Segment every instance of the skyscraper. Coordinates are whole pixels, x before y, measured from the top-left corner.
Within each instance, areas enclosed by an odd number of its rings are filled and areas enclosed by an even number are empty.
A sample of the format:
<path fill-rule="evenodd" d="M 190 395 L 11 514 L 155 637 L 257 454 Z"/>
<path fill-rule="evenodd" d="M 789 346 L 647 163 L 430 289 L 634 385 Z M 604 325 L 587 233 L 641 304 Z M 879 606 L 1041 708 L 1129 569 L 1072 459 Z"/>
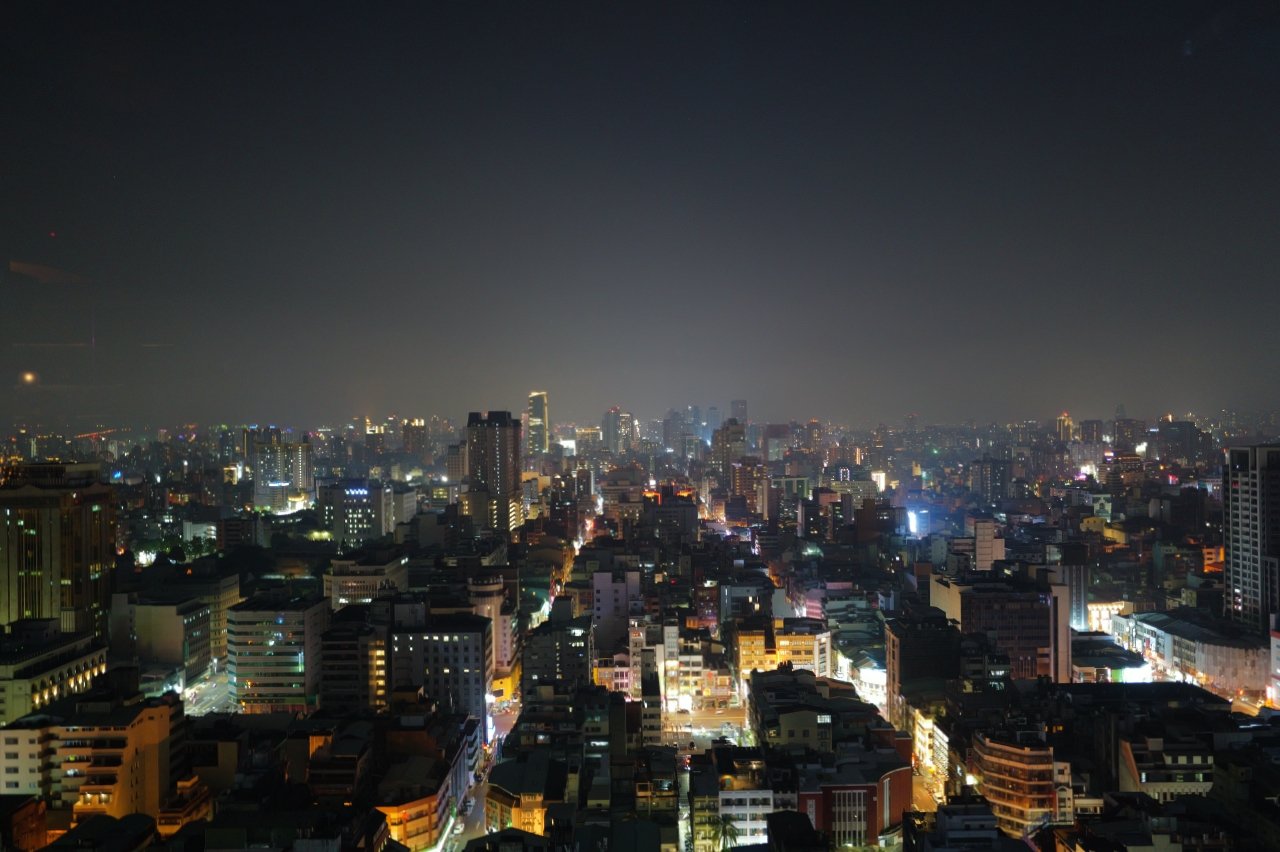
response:
<path fill-rule="evenodd" d="M 747 422 L 747 400 L 743 399 L 740 399 L 731 401 L 731 418 L 735 419 L 740 423 L 745 425 Z"/>
<path fill-rule="evenodd" d="M 709 432 L 713 432 L 722 425 L 722 421 L 720 412 L 717 406 L 710 406 L 707 412 L 707 425 Z"/>
<path fill-rule="evenodd" d="M 745 426 L 735 418 L 731 418 L 722 424 L 721 428 L 713 432 L 712 445 L 712 462 L 721 477 L 721 482 L 727 485 L 731 482 L 733 463 L 746 456 L 746 433 Z"/>
<path fill-rule="evenodd" d="M 528 407 L 528 427 L 526 437 L 526 454 L 530 456 L 542 455 L 548 452 L 551 423 L 549 415 L 548 401 L 546 392 L 534 391 L 529 394 Z"/>
<path fill-rule="evenodd" d="M 104 640 L 109 637 L 109 618 L 116 551 L 115 503 L 112 488 L 98 483 L 99 464 L 21 464 L 4 469 L 0 484 L 0 627 L 25 619 L 56 619 L 64 632 L 89 632 Z"/>
<path fill-rule="evenodd" d="M 520 422 L 507 411 L 487 412 L 471 412 L 468 417 L 466 454 L 468 491 L 462 495 L 463 511 L 471 517 L 477 529 L 489 528 L 503 532 L 512 532 L 525 523 L 521 482 L 522 463 Z"/>
<path fill-rule="evenodd" d="M 422 418 L 405 420 L 402 425 L 402 448 L 405 453 L 427 464 L 433 461 L 431 452 L 427 424 Z"/>
<path fill-rule="evenodd" d="M 1113 443 L 1118 450 L 1133 451 L 1138 444 L 1146 440 L 1147 433 L 1145 421 L 1141 420 L 1118 417 L 1115 421 Z"/>
<path fill-rule="evenodd" d="M 257 507 L 268 508 L 275 512 L 282 512 L 288 508 L 290 497 L 303 498 L 308 502 L 314 499 L 315 490 L 312 446 L 305 437 L 303 443 L 282 443 L 278 431 L 265 442 L 254 442 L 252 455 L 254 474 L 254 502 Z"/>
<path fill-rule="evenodd" d="M 634 419 L 632 415 L 615 406 L 607 411 L 602 420 L 601 436 L 606 448 L 615 454 L 625 453 L 631 451 L 634 432 Z"/>
<path fill-rule="evenodd" d="M 1225 564 L 1224 569 L 1226 617 L 1262 632 L 1269 628 L 1269 615 L 1280 611 L 1280 445 L 1231 447 L 1227 450 L 1223 486 Z"/>
<path fill-rule="evenodd" d="M 1074 435 L 1074 423 L 1068 412 L 1064 412 L 1056 418 L 1055 427 L 1056 435 L 1058 440 L 1064 442 L 1072 442 Z"/>

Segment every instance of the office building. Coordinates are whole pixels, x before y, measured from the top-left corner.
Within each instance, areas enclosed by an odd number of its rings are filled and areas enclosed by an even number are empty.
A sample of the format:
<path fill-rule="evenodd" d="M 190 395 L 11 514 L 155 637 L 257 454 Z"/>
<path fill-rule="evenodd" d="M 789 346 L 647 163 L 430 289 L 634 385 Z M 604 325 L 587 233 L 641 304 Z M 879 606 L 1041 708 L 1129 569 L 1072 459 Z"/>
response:
<path fill-rule="evenodd" d="M 387 707 L 390 694 L 386 661 L 385 631 L 376 626 L 357 622 L 333 624 L 321 637 L 322 652 L 319 707 L 337 713 L 351 713 L 367 710 L 381 710 Z"/>
<path fill-rule="evenodd" d="M 549 449 L 552 426 L 550 421 L 547 396 L 546 392 L 535 391 L 530 393 L 528 403 L 526 436 L 526 446 L 525 451 L 527 456 L 537 456 L 546 454 Z"/>
<path fill-rule="evenodd" d="M 332 559 L 330 566 L 323 574 L 323 592 L 335 611 L 352 604 L 370 604 L 381 590 L 392 589 L 403 591 L 408 590 L 408 556 L 396 553 L 361 551 Z"/>
<path fill-rule="evenodd" d="M 522 459 L 521 424 L 507 411 L 470 412 L 467 427 L 467 465 L 468 489 L 461 497 L 462 511 L 472 519 L 476 529 L 490 529 L 505 533 L 516 531 L 524 522 L 524 508 L 521 484 Z"/>
<path fill-rule="evenodd" d="M 166 579 L 166 585 L 179 589 L 209 607 L 209 649 L 211 666 L 216 669 L 224 665 L 227 652 L 227 613 L 230 608 L 241 601 L 239 578 L 239 573 L 234 570 L 221 574 L 183 574 Z"/>
<path fill-rule="evenodd" d="M 232 607 L 228 614 L 228 682 L 231 698 L 243 712 L 308 712 L 315 709 L 318 699 L 322 657 L 322 637 L 330 622 L 330 603 L 325 597 L 315 596 L 289 598 L 283 595 L 258 595 Z"/>
<path fill-rule="evenodd" d="M 1280 612 L 1280 445 L 1230 447 L 1226 452 L 1226 467 L 1223 478 L 1224 548 L 1225 552 L 1224 579 L 1227 616 L 1262 633 L 1270 628 L 1270 614 Z"/>
<path fill-rule="evenodd" d="M 477 719 L 486 719 L 495 669 L 493 621 L 470 613 L 435 614 L 428 617 L 421 612 L 412 619 L 399 618 L 390 635 L 392 680 L 395 685 L 411 685 L 425 688 L 426 693 L 452 712 L 465 713 Z M 490 733 L 486 725 L 485 742 Z"/>
<path fill-rule="evenodd" d="M 956 623 L 961 633 L 984 633 L 1009 655 L 1012 678 L 1033 679 L 1045 674 L 1058 684 L 1071 681 L 1071 655 L 1068 586 L 1050 581 L 1051 571 L 1040 567 L 1035 578 L 1016 571 L 968 572 L 956 577 L 934 574 L 929 601 Z M 1018 566 L 1033 571 L 1037 566 Z"/>
<path fill-rule="evenodd" d="M 792 447 L 792 431 L 789 424 L 766 424 L 761 435 L 761 456 L 765 462 L 775 462 L 784 460 L 787 453 Z"/>
<path fill-rule="evenodd" d="M 1081 443 L 1094 445 L 1103 443 L 1104 433 L 1104 425 L 1102 420 L 1082 420 L 1079 425 L 1079 439 Z"/>
<path fill-rule="evenodd" d="M 333 532 L 333 538 L 342 550 L 349 550 L 391 534 L 395 531 L 396 515 L 393 488 L 388 484 L 351 478 L 324 485 L 319 488 L 318 511 L 321 524 Z"/>
<path fill-rule="evenodd" d="M 748 421 L 748 411 L 747 400 L 743 399 L 732 400 L 730 404 L 730 417 L 737 420 L 739 423 L 746 424 Z"/>
<path fill-rule="evenodd" d="M 98 482 L 99 464 L 30 464 L 13 465 L 0 472 L 0 628 L 27 619 L 58 619 L 63 633 L 89 633 L 105 641 L 109 632 L 108 620 L 116 554 L 115 498 L 113 489 Z"/>
<path fill-rule="evenodd" d="M 111 630 L 111 645 L 113 654 L 135 659 L 141 664 L 158 664 L 182 670 L 181 682 L 186 689 L 208 675 L 211 662 L 211 617 L 209 605 L 180 587 L 162 586 L 138 592 L 116 593 L 113 597 L 110 620 Z"/>

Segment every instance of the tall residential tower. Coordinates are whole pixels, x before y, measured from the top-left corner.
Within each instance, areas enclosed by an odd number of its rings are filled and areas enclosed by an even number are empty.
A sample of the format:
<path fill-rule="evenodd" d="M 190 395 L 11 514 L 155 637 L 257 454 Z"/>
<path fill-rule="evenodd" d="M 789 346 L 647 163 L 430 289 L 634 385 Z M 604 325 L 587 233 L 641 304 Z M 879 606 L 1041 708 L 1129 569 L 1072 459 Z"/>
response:
<path fill-rule="evenodd" d="M 1280 445 L 1230 447 L 1226 452 L 1223 492 L 1225 563 L 1224 572 L 1226 616 L 1264 633 L 1269 627 L 1269 615 L 1280 611 Z"/>
<path fill-rule="evenodd" d="M 466 432 L 466 457 L 468 489 L 461 497 L 464 512 L 471 517 L 477 529 L 491 529 L 511 533 L 524 523 L 523 498 L 521 484 L 522 458 L 521 423 L 508 411 L 470 412 Z"/>
<path fill-rule="evenodd" d="M 551 429 L 547 396 L 546 392 L 535 391 L 530 393 L 528 403 L 528 415 L 527 419 L 528 427 L 526 437 L 526 454 L 530 456 L 541 455 L 548 452 Z"/>

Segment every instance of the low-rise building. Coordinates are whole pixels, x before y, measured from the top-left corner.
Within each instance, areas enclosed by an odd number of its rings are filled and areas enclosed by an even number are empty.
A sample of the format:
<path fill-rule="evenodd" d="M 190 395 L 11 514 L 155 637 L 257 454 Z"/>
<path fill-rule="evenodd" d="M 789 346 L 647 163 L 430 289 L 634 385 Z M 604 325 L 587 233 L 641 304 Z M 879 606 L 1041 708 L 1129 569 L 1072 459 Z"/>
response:
<path fill-rule="evenodd" d="M 545 834 L 548 805 L 565 802 L 567 767 L 565 763 L 551 757 L 549 750 L 534 750 L 515 759 L 500 763 L 491 770 L 485 804 L 486 830 L 490 833 L 513 827 L 535 834 Z"/>
<path fill-rule="evenodd" d="M 0 752 L 0 778 L 5 778 L 6 793 L 36 793 L 44 797 L 52 810 L 71 811 L 73 823 L 101 814 L 118 817 L 142 812 L 157 820 L 165 803 L 174 795 L 176 783 L 186 774 L 184 749 L 185 717 L 181 700 L 173 693 L 149 699 L 136 692 L 123 696 L 104 688 L 65 698 L 0 729 L 5 751 Z M 187 788 L 192 794 L 200 789 L 198 781 Z"/>
<path fill-rule="evenodd" d="M 51 620 L 17 622 L 0 643 L 0 725 L 10 723 L 68 695 L 88 691 L 95 678 L 106 671 L 107 643 L 95 639 L 91 633 L 61 633 L 59 621 Z"/>
<path fill-rule="evenodd" d="M 380 590 L 392 588 L 405 592 L 408 588 L 408 556 L 397 553 L 361 551 L 333 559 L 330 566 L 323 575 L 324 593 L 334 611 L 352 604 L 369 604 L 377 597 Z"/>
<path fill-rule="evenodd" d="M 443 760 L 425 756 L 411 756 L 392 765 L 378 787 L 376 809 L 386 816 L 391 838 L 414 852 L 434 847 L 438 844 L 447 828 L 450 814 L 449 764 Z"/>

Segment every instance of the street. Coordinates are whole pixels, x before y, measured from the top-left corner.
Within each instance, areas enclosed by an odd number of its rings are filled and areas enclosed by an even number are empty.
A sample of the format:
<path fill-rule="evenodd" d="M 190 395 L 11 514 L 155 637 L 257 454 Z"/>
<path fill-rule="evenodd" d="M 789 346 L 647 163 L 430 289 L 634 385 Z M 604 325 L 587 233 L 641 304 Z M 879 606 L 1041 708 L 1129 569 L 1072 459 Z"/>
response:
<path fill-rule="evenodd" d="M 187 692 L 187 697 L 194 693 L 194 697 L 189 697 L 185 700 L 185 713 L 189 716 L 200 716 L 210 713 L 224 713 L 235 712 L 236 708 L 231 700 L 226 672 L 224 671 L 191 687 Z"/>
<path fill-rule="evenodd" d="M 928 779 L 921 775 L 913 775 L 913 794 L 912 798 L 913 804 L 913 810 L 923 812 L 935 812 L 937 808 L 937 803 L 929 789 Z"/>
<path fill-rule="evenodd" d="M 444 852 L 454 852 L 465 847 L 468 842 L 486 834 L 485 817 L 485 798 L 488 788 L 487 782 L 477 782 L 467 795 L 475 800 L 471 813 L 465 818 L 463 833 L 447 838 L 441 847 Z M 494 715 L 495 735 L 495 742 L 508 734 L 519 716 L 518 704 L 515 710 L 508 712 Z M 481 770 L 480 775 L 487 778 L 487 772 L 496 763 L 492 762 Z"/>
<path fill-rule="evenodd" d="M 695 744 L 695 750 L 700 751 L 710 747 L 712 740 L 726 735 L 722 731 L 725 724 L 733 726 L 734 730 L 731 736 L 738 738 L 742 737 L 746 723 L 745 708 L 730 708 L 717 710 L 699 710 L 686 713 L 668 713 L 664 715 L 664 742 L 670 745 L 676 745 L 681 752 L 688 752 L 691 739 Z M 740 738 L 738 744 L 744 744 Z M 692 725 L 692 736 L 690 731 Z"/>

